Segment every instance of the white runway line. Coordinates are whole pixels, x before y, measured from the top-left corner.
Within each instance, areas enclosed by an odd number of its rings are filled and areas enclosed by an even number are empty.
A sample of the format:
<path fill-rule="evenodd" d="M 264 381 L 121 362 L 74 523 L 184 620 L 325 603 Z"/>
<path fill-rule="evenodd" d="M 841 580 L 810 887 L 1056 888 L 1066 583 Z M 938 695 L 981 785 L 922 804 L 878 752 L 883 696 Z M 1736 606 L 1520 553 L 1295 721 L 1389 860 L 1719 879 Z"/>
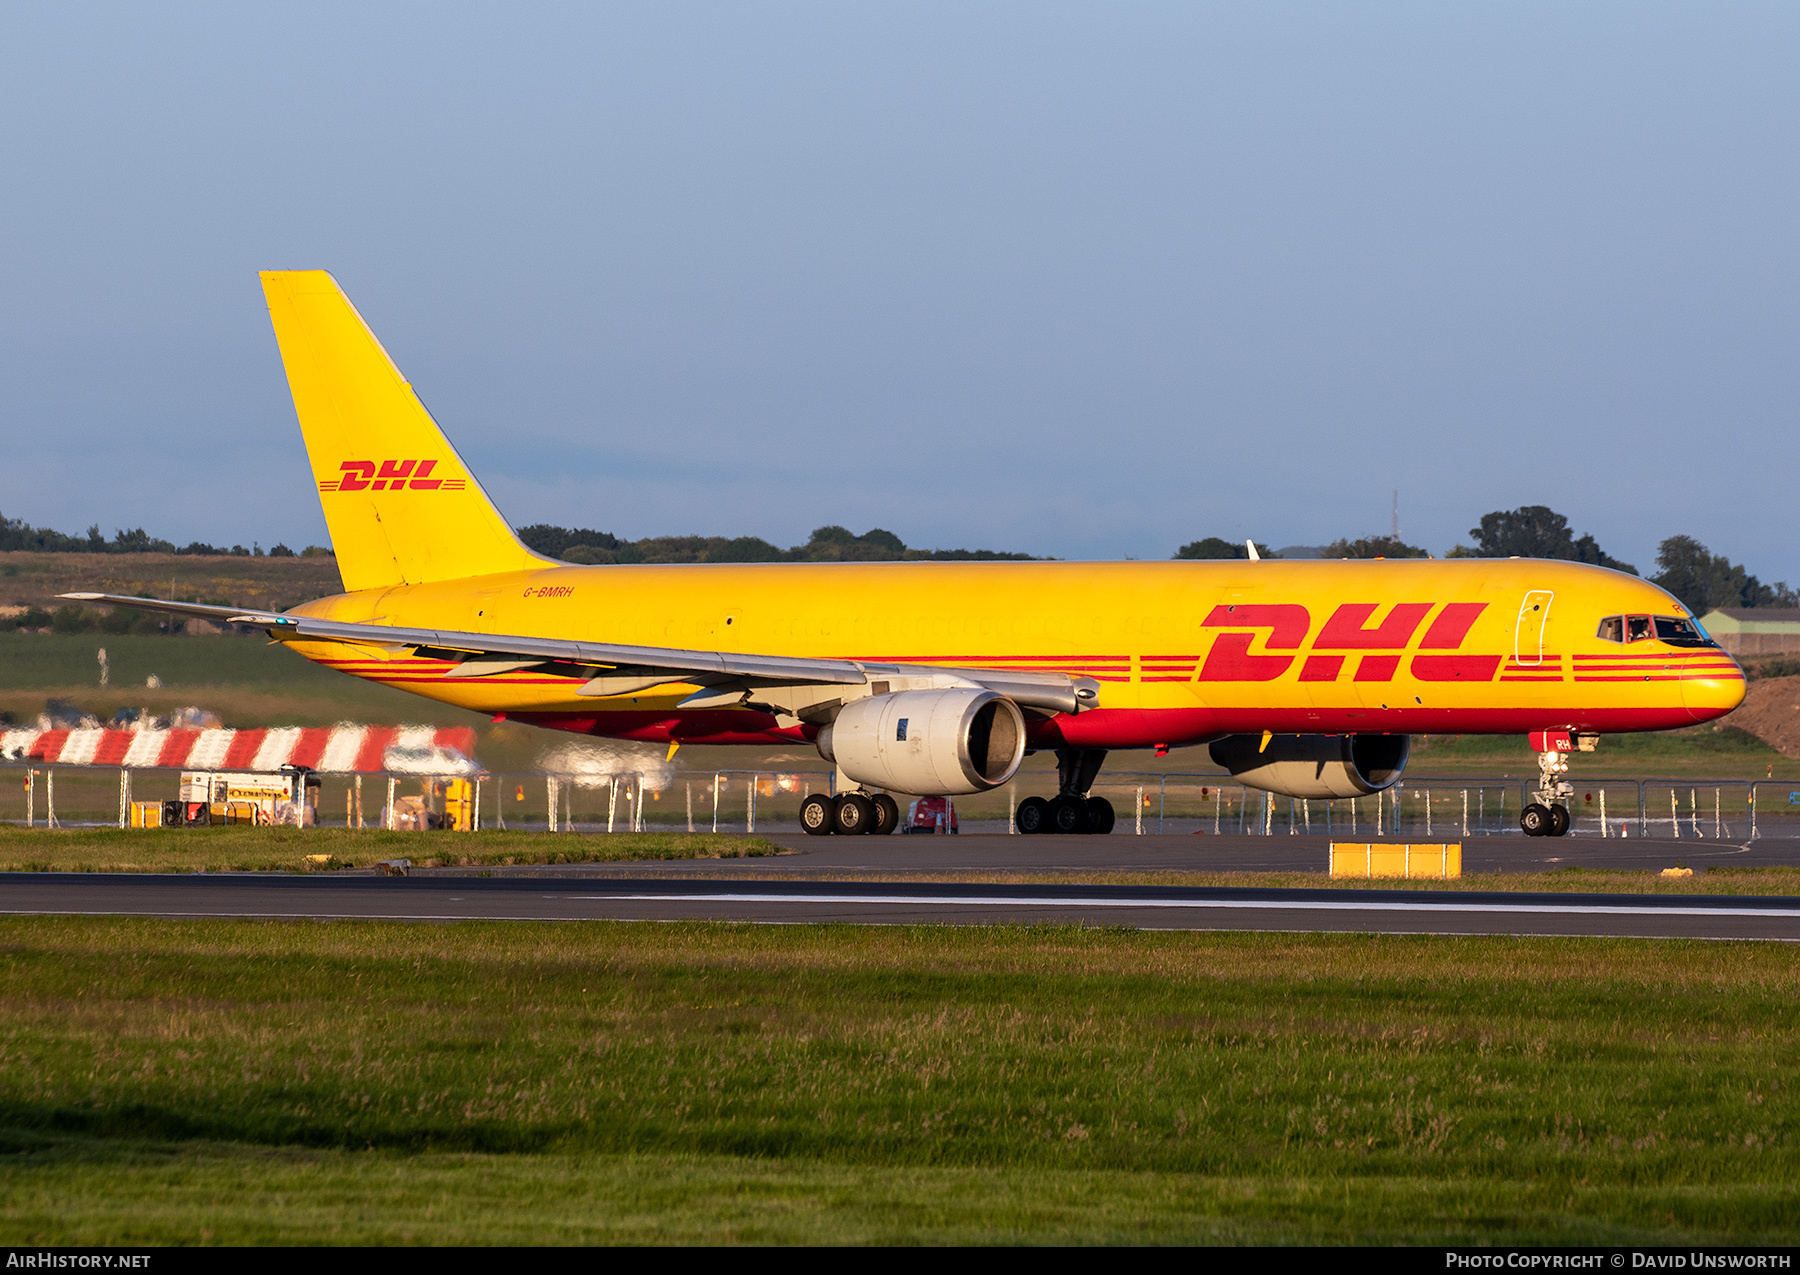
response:
<path fill-rule="evenodd" d="M 350 920 L 437 921 L 526 921 L 576 919 L 582 918 L 548 918 L 499 915 L 475 915 L 468 913 L 442 914 L 410 913 L 406 914 L 232 911 L 199 912 L 155 909 L 133 912 L 113 910 L 51 909 L 0 909 L 0 916 L 146 917 L 158 919 L 186 919 Z"/>
<path fill-rule="evenodd" d="M 1607 915 L 1800 917 L 1800 909 L 1649 907 L 1638 906 L 1536 903 L 1532 904 L 1331 901 L 1106 899 L 1093 898 L 1047 899 L 998 896 L 979 897 L 933 896 L 720 894 L 569 895 L 569 899 L 686 902 L 917 905 L 1085 907 L 1138 909 L 1151 908 L 1205 908 L 1239 910 L 1387 911 L 1598 914 Z"/>

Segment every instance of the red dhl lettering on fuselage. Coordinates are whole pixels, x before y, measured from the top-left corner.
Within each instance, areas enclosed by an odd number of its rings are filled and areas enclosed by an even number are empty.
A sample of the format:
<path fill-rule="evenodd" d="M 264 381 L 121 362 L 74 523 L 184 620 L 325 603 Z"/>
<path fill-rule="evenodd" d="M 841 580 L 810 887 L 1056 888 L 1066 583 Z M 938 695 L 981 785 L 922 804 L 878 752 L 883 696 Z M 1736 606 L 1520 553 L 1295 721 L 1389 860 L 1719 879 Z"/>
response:
<path fill-rule="evenodd" d="M 346 461 L 340 464 L 341 478 L 319 480 L 320 492 L 383 491 L 398 491 L 404 489 L 423 491 L 460 491 L 466 488 L 466 480 L 459 478 L 440 478 L 431 476 L 438 462 L 434 459 L 408 460 Z"/>
<path fill-rule="evenodd" d="M 1297 604 L 1216 605 L 1201 627 L 1248 632 L 1220 632 L 1193 677 L 1201 682 L 1269 682 L 1279 679 L 1299 661 L 1299 682 L 1337 682 L 1354 659 L 1353 682 L 1391 682 L 1411 647 L 1410 675 L 1421 682 L 1562 682 L 1566 657 L 1532 650 L 1508 654 L 1465 654 L 1459 650 L 1488 603 L 1446 603 L 1413 649 L 1412 640 L 1436 603 L 1395 603 L 1378 624 L 1370 624 L 1380 604 L 1368 603 L 1339 605 L 1309 644 L 1305 641 L 1313 625 L 1307 608 Z M 1625 681 L 1678 681 L 1696 678 L 1741 678 L 1742 673 L 1729 656 L 1716 650 L 1672 652 L 1660 648 L 1631 652 L 1575 655 L 1573 673 L 1576 682 Z M 1143 657 L 1144 681 L 1187 681 L 1170 657 Z M 1292 654 L 1251 653 L 1259 635 L 1265 635 L 1260 652 L 1296 652 Z"/>
<path fill-rule="evenodd" d="M 1379 603 L 1340 605 L 1325 622 L 1301 663 L 1298 680 L 1305 682 L 1336 682 L 1355 652 L 1354 681 L 1391 682 L 1416 632 L 1436 603 L 1395 603 L 1379 623 L 1370 625 Z M 1219 634 L 1196 675 L 1199 682 L 1268 682 L 1280 678 L 1302 657 L 1298 654 L 1251 654 L 1260 632 L 1268 634 L 1262 644 L 1263 652 L 1300 651 L 1313 625 L 1309 610 L 1300 604 L 1217 605 L 1202 622 L 1202 627 L 1252 630 Z M 1423 681 L 1492 681 L 1504 656 L 1456 654 L 1487 603 L 1446 603 L 1426 631 L 1410 664 L 1413 677 Z"/>

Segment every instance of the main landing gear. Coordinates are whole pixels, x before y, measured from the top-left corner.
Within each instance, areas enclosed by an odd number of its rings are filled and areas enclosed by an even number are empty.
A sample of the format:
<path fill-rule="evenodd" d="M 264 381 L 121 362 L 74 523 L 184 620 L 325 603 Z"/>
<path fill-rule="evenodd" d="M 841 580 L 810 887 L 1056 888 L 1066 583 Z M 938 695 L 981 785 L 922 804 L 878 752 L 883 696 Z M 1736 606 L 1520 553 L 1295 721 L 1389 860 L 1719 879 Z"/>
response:
<path fill-rule="evenodd" d="M 1059 787 L 1058 795 L 1048 801 L 1038 797 L 1030 797 L 1021 802 L 1015 814 L 1015 824 L 1019 833 L 1030 835 L 1044 833 L 1109 833 L 1115 824 L 1115 810 L 1105 798 L 1087 795 L 1105 759 L 1105 750 L 1071 750 L 1057 751 Z"/>
<path fill-rule="evenodd" d="M 1533 736 L 1533 743 L 1550 742 L 1561 744 L 1562 748 L 1541 748 L 1538 753 L 1539 783 L 1532 802 L 1526 805 L 1520 815 L 1520 825 L 1526 836 L 1564 836 L 1571 826 L 1571 816 L 1566 802 L 1573 796 L 1573 786 L 1563 777 L 1569 769 L 1567 754 L 1569 741 L 1567 737 L 1555 738 L 1552 732 L 1552 738 L 1540 741 L 1537 735 Z"/>
<path fill-rule="evenodd" d="M 799 810 L 802 829 L 809 835 L 888 835 L 897 828 L 900 817 L 897 802 L 886 793 L 869 794 L 849 792 L 834 797 L 816 793 L 806 798 Z"/>

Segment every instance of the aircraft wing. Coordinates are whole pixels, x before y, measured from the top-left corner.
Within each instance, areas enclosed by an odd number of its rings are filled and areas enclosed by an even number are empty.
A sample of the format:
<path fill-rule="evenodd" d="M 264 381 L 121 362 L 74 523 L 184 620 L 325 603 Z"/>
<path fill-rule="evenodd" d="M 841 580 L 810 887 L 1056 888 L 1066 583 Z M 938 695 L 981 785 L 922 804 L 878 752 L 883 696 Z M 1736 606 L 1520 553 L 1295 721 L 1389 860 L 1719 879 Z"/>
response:
<path fill-rule="evenodd" d="M 866 663 L 840 659 L 804 658 L 638 646 L 537 637 L 395 627 L 378 624 L 342 622 L 276 612 L 85 592 L 60 597 L 262 628 L 278 639 L 355 643 L 393 649 L 405 648 L 456 661 L 445 678 L 473 677 L 547 665 L 566 665 L 570 676 L 593 675 L 577 694 L 623 695 L 676 681 L 714 688 L 695 697 L 723 706 L 737 690 L 786 685 L 863 685 L 882 676 L 951 677 L 994 690 L 1028 707 L 1071 713 L 1097 705 L 1098 683 L 1061 674 Z"/>

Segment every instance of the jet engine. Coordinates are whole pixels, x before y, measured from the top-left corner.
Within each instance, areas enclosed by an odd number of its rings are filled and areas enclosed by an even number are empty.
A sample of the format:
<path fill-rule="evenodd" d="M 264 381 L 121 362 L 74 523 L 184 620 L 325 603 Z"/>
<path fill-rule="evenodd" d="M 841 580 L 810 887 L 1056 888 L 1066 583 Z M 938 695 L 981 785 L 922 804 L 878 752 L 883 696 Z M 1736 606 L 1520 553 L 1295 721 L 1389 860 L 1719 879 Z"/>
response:
<path fill-rule="evenodd" d="M 916 795 L 962 795 L 985 791 L 1006 783 L 1018 769 L 1024 753 L 1025 725 L 1021 709 L 1011 700 L 987 689 L 949 688 L 900 692 L 853 700 L 819 733 L 816 743 L 821 755 L 859 783 Z"/>
<path fill-rule="evenodd" d="M 1411 751 L 1409 735 L 1357 734 L 1349 735 L 1274 735 L 1263 748 L 1261 735 L 1235 735 L 1211 744 L 1211 758 L 1246 786 L 1298 798 L 1354 798 L 1383 790 L 1400 779 Z"/>

